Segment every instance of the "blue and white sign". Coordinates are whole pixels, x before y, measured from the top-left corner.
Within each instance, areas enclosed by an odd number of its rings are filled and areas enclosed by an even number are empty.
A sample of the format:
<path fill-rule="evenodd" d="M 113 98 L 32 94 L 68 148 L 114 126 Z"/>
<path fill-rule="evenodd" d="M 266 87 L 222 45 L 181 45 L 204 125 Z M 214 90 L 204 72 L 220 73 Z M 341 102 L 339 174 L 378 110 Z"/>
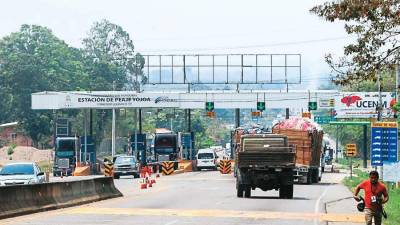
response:
<path fill-rule="evenodd" d="M 374 122 L 371 127 L 371 166 L 382 166 L 384 162 L 398 162 L 398 151 L 397 147 L 398 143 L 398 130 L 396 122 Z"/>

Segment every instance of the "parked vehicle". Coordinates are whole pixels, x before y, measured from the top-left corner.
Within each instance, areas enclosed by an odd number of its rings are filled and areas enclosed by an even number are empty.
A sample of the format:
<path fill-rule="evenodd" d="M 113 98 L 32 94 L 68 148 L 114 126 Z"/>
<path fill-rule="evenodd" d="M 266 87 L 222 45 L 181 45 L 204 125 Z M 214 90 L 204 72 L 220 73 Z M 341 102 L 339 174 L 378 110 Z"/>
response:
<path fill-rule="evenodd" d="M 32 163 L 29 162 L 25 163 L 14 163 L 6 165 L 1 169 L 0 174 L 0 186 L 18 185 L 29 184 L 35 184 L 42 183 L 45 181 L 45 177 L 43 171 L 42 173 L 40 169 L 36 163 Z"/>
<path fill-rule="evenodd" d="M 279 198 L 293 198 L 293 183 L 294 179 L 293 175 L 293 171 L 295 167 L 295 148 L 289 146 L 287 137 L 284 135 L 280 135 L 264 133 L 251 133 L 241 128 L 235 130 L 233 137 L 233 145 L 235 149 L 235 157 L 236 161 L 235 166 L 237 197 L 244 197 L 249 198 L 251 195 L 251 190 L 258 188 L 264 191 L 273 190 L 279 190 Z"/>
<path fill-rule="evenodd" d="M 212 149 L 199 149 L 199 150 L 196 156 L 196 161 L 197 169 L 199 170 L 206 169 L 210 169 L 217 170 L 218 163 L 217 161 L 218 157 L 214 150 Z"/>
<path fill-rule="evenodd" d="M 272 132 L 276 134 L 287 135 L 289 144 L 296 146 L 296 160 L 295 177 L 299 183 L 305 183 L 309 184 L 313 183 L 317 183 L 321 180 L 322 172 L 322 155 L 323 148 L 322 144 L 323 138 L 323 131 L 317 124 L 306 118 L 299 118 L 295 117 L 281 121 L 273 127 Z"/>
<path fill-rule="evenodd" d="M 114 157 L 114 178 L 119 180 L 120 176 L 128 175 L 132 175 L 136 178 L 139 178 L 140 174 L 139 167 L 139 162 L 137 161 L 135 156 L 123 155 L 119 156 Z"/>

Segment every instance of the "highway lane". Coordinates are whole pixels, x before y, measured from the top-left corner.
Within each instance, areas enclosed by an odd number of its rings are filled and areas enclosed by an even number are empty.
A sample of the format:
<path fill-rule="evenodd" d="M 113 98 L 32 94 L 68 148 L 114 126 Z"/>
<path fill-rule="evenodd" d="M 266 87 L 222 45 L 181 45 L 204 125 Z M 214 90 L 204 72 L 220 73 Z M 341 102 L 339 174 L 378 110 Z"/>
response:
<path fill-rule="evenodd" d="M 351 224 L 351 222 L 362 222 L 363 216 L 355 211 L 354 203 L 349 200 L 350 192 L 339 183 L 344 174 L 325 174 L 321 183 L 312 185 L 295 185 L 294 199 L 278 199 L 278 191 L 264 192 L 260 190 L 253 191 L 250 199 L 236 197 L 235 181 L 232 175 L 223 175 L 216 171 L 203 171 L 159 178 L 152 189 L 139 190 L 138 179 L 124 178 L 115 181 L 116 185 L 123 193 L 124 197 L 71 208 L 46 212 L 0 221 L 0 224 L 44 224 L 48 225 L 61 224 L 143 224 L 162 225 L 185 224 L 189 225 L 198 224 L 251 224 L 292 225 L 327 224 L 327 221 L 340 221 L 344 224 Z M 332 207 L 328 207 L 325 202 L 336 204 Z M 326 212 L 330 208 L 334 210 Z"/>

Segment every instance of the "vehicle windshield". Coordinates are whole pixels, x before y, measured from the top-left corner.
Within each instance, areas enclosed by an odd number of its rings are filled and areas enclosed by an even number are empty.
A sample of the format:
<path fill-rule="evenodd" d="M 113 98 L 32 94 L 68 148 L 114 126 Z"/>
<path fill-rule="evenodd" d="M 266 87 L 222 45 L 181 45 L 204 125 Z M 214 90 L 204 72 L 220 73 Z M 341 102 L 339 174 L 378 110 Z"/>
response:
<path fill-rule="evenodd" d="M 58 140 L 57 145 L 58 148 L 56 149 L 59 151 L 75 151 L 75 140 Z"/>
<path fill-rule="evenodd" d="M 115 164 L 135 164 L 136 161 L 134 157 L 117 157 L 115 161 Z"/>
<path fill-rule="evenodd" d="M 172 148 L 157 148 L 153 150 L 158 154 L 169 154 L 174 153 L 174 149 Z"/>
<path fill-rule="evenodd" d="M 214 154 L 212 153 L 199 153 L 198 155 L 198 159 L 214 159 Z"/>
<path fill-rule="evenodd" d="M 0 172 L 0 175 L 30 175 L 34 174 L 34 169 L 32 165 L 30 164 L 15 164 L 11 165 L 7 165 L 2 168 Z"/>

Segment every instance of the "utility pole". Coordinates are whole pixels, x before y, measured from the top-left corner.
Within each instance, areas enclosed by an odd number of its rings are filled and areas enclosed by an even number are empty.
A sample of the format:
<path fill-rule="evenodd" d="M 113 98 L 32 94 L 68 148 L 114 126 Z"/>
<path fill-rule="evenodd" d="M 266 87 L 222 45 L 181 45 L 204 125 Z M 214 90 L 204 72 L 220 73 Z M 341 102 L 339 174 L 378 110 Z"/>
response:
<path fill-rule="evenodd" d="M 237 108 L 235 110 L 235 126 L 236 128 L 240 127 L 240 110 L 241 109 Z M 239 84 L 237 84 L 237 93 L 239 93 Z"/>
<path fill-rule="evenodd" d="M 285 112 L 286 110 L 285 115 L 285 119 L 289 119 L 289 108 L 286 108 Z M 290 84 L 286 83 L 286 93 L 290 92 L 289 91 L 289 85 Z M 285 55 L 285 59 L 286 61 L 286 57 Z M 265 103 L 265 98 L 264 101 Z"/>
<path fill-rule="evenodd" d="M 112 111 L 112 157 L 116 156 L 115 155 L 115 143 L 116 139 L 115 134 L 115 109 L 113 106 Z M 113 91 L 115 91 L 116 87 L 115 81 L 113 81 Z"/>
<path fill-rule="evenodd" d="M 377 121 L 381 121 L 382 119 L 382 96 L 381 77 L 379 71 L 378 74 L 378 84 L 379 98 L 379 102 L 377 110 Z M 383 163 L 382 166 L 377 167 L 379 168 L 379 170 L 380 177 L 383 181 Z M 382 157 L 382 151 L 381 153 L 381 159 Z"/>

